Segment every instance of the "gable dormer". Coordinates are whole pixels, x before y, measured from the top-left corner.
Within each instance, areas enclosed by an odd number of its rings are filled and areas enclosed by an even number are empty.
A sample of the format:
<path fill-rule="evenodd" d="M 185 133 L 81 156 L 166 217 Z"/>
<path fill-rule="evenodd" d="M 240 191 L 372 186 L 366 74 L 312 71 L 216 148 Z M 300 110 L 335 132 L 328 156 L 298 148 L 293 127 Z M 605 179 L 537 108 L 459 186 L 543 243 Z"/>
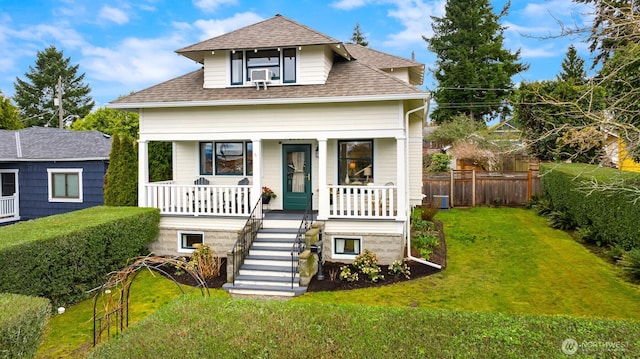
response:
<path fill-rule="evenodd" d="M 184 48 L 176 52 L 204 65 L 204 88 L 221 88 L 245 86 L 276 85 L 296 85 L 325 84 L 336 55 L 350 60 L 350 55 L 342 43 L 334 39 L 284 17 L 279 14 L 272 18 L 240 29 Z"/>

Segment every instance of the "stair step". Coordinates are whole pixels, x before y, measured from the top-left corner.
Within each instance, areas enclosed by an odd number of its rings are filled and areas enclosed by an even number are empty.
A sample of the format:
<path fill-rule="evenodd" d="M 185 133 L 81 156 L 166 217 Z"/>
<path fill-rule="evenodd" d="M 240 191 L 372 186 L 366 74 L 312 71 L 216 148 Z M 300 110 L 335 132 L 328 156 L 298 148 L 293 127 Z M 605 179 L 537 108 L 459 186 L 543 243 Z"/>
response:
<path fill-rule="evenodd" d="M 289 255 L 288 257 L 282 256 L 264 256 L 250 255 L 245 258 L 244 264 L 247 265 L 247 264 L 271 266 L 282 267 L 287 267 L 291 268 L 291 259 Z"/>
<path fill-rule="evenodd" d="M 256 264 L 245 264 L 240 268 L 239 274 L 244 275 L 253 275 L 270 276 L 274 277 L 276 276 L 280 277 L 291 278 L 291 266 L 284 267 L 282 266 L 272 266 Z M 298 272 L 294 275 L 298 276 Z"/>
<path fill-rule="evenodd" d="M 231 294 L 250 295 L 270 296 L 274 296 L 291 297 L 300 295 L 305 293 L 307 288 L 305 287 L 290 288 L 278 287 L 272 287 L 256 285 L 252 285 L 238 284 L 234 285 L 231 283 L 226 283 L 222 286 L 224 290 Z"/>
<path fill-rule="evenodd" d="M 235 284 L 254 285 L 258 285 L 283 287 L 299 287 L 299 278 L 294 278 L 292 282 L 292 277 L 265 276 L 267 275 L 245 275 L 241 274 L 235 277 Z"/>
<path fill-rule="evenodd" d="M 263 229 L 282 228 L 294 229 L 297 230 L 301 224 L 302 218 L 296 220 L 291 219 L 289 220 L 264 219 L 263 222 Z"/>

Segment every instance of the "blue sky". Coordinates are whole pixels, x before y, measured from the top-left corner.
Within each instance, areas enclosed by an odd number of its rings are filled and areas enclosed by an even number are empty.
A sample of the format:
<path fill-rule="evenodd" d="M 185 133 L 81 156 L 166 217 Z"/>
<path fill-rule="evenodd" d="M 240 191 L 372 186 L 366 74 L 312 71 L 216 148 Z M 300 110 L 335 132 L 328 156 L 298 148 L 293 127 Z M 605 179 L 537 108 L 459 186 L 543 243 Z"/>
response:
<path fill-rule="evenodd" d="M 0 89 L 6 97 L 14 93 L 15 78 L 27 79 L 24 75 L 35 62 L 37 52 L 53 44 L 86 74 L 85 80 L 98 107 L 122 95 L 145 88 L 196 69 L 198 65 L 174 52 L 180 48 L 280 14 L 339 40 L 348 42 L 357 21 L 372 48 L 407 58 L 414 52 L 416 60 L 427 65 L 424 89 L 434 89 L 436 85 L 427 71 L 435 59 L 421 36 L 432 36 L 430 15 L 444 16 L 444 0 L 163 0 L 29 0 L 0 0 Z M 530 65 L 530 70 L 514 78 L 514 82 L 550 79 L 555 77 L 569 45 L 574 43 L 580 56 L 590 65 L 587 45 L 580 39 L 565 38 L 545 40 L 539 38 L 560 33 L 559 22 L 571 25 L 589 23 L 588 9 L 567 0 L 513 0 L 509 14 L 501 23 L 507 27 L 505 47 L 514 51 L 520 48 L 522 61 Z M 495 12 L 500 11 L 507 0 L 492 0 Z"/>

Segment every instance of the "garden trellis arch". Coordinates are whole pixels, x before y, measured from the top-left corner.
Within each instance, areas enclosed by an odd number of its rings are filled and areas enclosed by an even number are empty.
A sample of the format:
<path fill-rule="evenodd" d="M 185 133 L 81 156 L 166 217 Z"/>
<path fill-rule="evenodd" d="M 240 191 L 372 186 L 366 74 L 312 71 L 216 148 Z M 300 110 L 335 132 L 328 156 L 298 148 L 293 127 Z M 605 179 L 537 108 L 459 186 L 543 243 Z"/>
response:
<path fill-rule="evenodd" d="M 110 273 L 107 281 L 100 287 L 95 289 L 93 308 L 93 345 L 95 346 L 104 338 L 108 339 L 112 336 L 123 332 L 129 326 L 129 304 L 130 286 L 142 269 L 149 269 L 157 272 L 172 280 L 180 290 L 182 294 L 186 294 L 182 285 L 165 270 L 165 266 L 172 266 L 185 272 L 198 284 L 194 287 L 200 290 L 202 296 L 209 296 L 209 289 L 203 277 L 198 270 L 185 259 L 180 257 L 167 257 L 145 256 L 135 258 L 133 263 L 115 272 Z M 98 317 L 98 302 L 102 297 L 103 310 L 102 315 Z"/>

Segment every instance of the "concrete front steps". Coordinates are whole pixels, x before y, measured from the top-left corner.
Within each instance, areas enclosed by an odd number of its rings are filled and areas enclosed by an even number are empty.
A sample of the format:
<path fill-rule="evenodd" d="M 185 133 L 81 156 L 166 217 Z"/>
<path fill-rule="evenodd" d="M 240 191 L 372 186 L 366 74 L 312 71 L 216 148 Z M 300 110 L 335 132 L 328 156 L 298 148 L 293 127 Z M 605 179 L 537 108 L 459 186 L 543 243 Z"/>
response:
<path fill-rule="evenodd" d="M 268 214 L 263 223 L 263 228 L 259 231 L 249 252 L 235 279 L 235 283 L 224 283 L 223 288 L 233 296 L 291 297 L 300 295 L 306 292 L 306 287 L 299 287 L 299 277 L 297 273 L 292 277 L 291 252 L 301 220 L 286 218 L 269 219 Z"/>

